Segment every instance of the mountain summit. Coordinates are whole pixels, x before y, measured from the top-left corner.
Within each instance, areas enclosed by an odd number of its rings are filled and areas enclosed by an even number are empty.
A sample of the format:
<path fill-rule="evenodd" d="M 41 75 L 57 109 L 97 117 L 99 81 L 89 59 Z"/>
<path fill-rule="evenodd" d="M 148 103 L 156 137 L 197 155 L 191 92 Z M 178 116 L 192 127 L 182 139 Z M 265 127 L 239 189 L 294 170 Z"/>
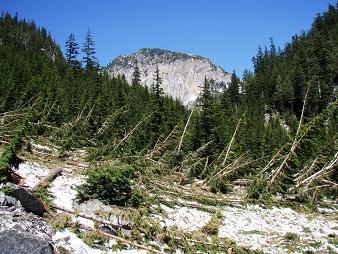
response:
<path fill-rule="evenodd" d="M 188 105 L 195 101 L 199 94 L 205 78 L 214 80 L 216 84 L 225 84 L 229 82 L 231 75 L 223 70 L 221 67 L 217 66 L 205 57 L 183 53 L 173 52 L 168 50 L 152 48 L 144 48 L 132 54 L 120 56 L 113 60 L 108 66 L 108 72 L 110 76 L 115 76 L 119 74 L 124 74 L 128 82 L 131 82 L 136 61 L 140 70 L 141 83 L 150 88 L 154 80 L 154 73 L 158 65 L 162 80 L 162 84 L 164 92 L 167 95 L 180 100 L 186 105 Z"/>

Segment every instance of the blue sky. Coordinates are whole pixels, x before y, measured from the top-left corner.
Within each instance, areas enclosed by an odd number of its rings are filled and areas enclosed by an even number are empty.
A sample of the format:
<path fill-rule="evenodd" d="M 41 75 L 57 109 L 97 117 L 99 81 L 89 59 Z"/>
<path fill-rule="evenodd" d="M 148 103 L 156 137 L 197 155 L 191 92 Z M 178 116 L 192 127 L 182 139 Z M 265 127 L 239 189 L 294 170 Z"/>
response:
<path fill-rule="evenodd" d="M 84 35 L 88 28 L 92 31 L 96 46 L 97 56 L 102 66 L 106 65 L 117 56 L 134 52 L 140 48 L 153 47 L 201 55 L 209 58 L 218 65 L 230 72 L 235 69 L 240 76 L 245 68 L 252 69 L 251 58 L 256 54 L 258 46 L 268 46 L 270 36 L 274 39 L 275 44 L 283 48 L 293 35 L 301 31 L 310 29 L 313 20 L 316 14 L 324 12 L 329 4 L 336 4 L 336 0 L 200 0 L 98 0 L 94 1 L 84 0 L 80 1 L 70 0 L 0 0 L 0 11 L 18 12 L 20 18 L 33 19 L 37 25 L 46 27 L 64 51 L 65 40 L 72 31 L 75 35 L 78 42 L 82 46 Z"/>

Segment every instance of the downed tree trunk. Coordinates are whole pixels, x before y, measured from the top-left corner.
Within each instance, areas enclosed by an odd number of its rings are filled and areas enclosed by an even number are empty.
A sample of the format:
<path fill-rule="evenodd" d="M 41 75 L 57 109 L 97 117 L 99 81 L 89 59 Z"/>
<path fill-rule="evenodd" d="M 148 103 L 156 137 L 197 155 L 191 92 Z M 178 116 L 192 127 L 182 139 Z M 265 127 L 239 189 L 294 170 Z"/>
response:
<path fill-rule="evenodd" d="M 99 232 L 103 235 L 107 237 L 121 242 L 130 246 L 132 246 L 137 247 L 137 248 L 146 250 L 152 253 L 160 254 L 164 254 L 164 252 L 159 251 L 144 245 L 139 244 L 135 242 L 130 241 L 120 237 L 104 232 L 100 230 Z"/>
<path fill-rule="evenodd" d="M 39 216 L 43 216 L 46 211 L 47 213 L 47 208 L 43 202 L 35 195 L 28 190 L 24 188 L 14 184 L 8 182 L 6 185 L 10 190 L 11 192 L 11 196 L 19 200 L 21 204 L 24 209 L 35 214 Z"/>
<path fill-rule="evenodd" d="M 64 171 L 63 170 L 59 168 L 60 169 L 55 169 L 52 171 L 46 176 L 35 185 L 31 190 L 33 193 L 41 188 L 45 187 L 51 182 L 60 174 Z"/>
<path fill-rule="evenodd" d="M 134 127 L 130 132 L 126 134 L 124 138 L 117 144 L 114 150 L 114 151 L 126 140 L 127 140 L 130 135 L 144 122 L 153 115 L 156 111 L 153 111 L 153 112 L 144 118 L 134 126 Z"/>
<path fill-rule="evenodd" d="M 99 233 L 104 236 L 108 238 L 113 239 L 127 245 L 132 246 L 137 248 L 146 250 L 151 253 L 161 254 L 165 254 L 163 252 L 159 251 L 147 246 L 139 244 L 123 238 L 105 232 L 101 230 L 98 230 Z M 75 223 L 71 223 L 71 225 L 78 227 L 80 230 L 87 231 L 91 232 L 95 230 L 95 229 L 92 228 L 84 225 L 83 224 L 79 224 L 75 225 Z"/>
<path fill-rule="evenodd" d="M 180 152 L 184 137 L 185 133 L 190 121 L 190 119 L 193 113 L 194 109 L 194 108 L 192 109 L 187 121 L 182 134 L 179 144 L 177 151 Z"/>
<path fill-rule="evenodd" d="M 290 158 L 294 153 L 295 150 L 297 146 L 301 139 L 297 140 L 302 124 L 304 115 L 305 107 L 309 89 L 307 89 L 304 100 L 302 109 L 301 116 L 297 130 L 292 144 L 289 152 L 286 156 L 281 164 L 277 169 L 273 171 L 269 177 L 271 179 L 269 183 L 269 187 L 272 187 L 274 183 L 279 176 L 282 172 L 287 164 Z"/>
<path fill-rule="evenodd" d="M 132 228 L 128 225 L 115 224 L 107 220 L 103 220 L 95 218 L 92 216 L 91 216 L 81 213 L 76 212 L 56 205 L 53 205 L 53 209 L 54 208 L 57 210 L 59 210 L 73 215 L 76 216 L 91 220 L 105 225 L 108 225 L 114 228 L 120 228 L 129 230 Z"/>
<path fill-rule="evenodd" d="M 240 126 L 241 119 L 241 117 L 238 122 L 235 130 L 232 137 L 227 150 L 225 157 L 221 165 L 224 166 L 229 154 L 232 144 L 235 138 L 236 134 L 238 130 L 239 124 Z"/>
<path fill-rule="evenodd" d="M 298 187 L 303 184 L 309 182 L 308 185 L 314 180 L 320 176 L 327 171 L 328 171 L 334 168 L 338 162 L 338 152 L 337 152 L 332 160 L 330 161 L 329 165 L 325 166 L 319 171 L 315 173 L 299 183 L 297 187 Z"/>

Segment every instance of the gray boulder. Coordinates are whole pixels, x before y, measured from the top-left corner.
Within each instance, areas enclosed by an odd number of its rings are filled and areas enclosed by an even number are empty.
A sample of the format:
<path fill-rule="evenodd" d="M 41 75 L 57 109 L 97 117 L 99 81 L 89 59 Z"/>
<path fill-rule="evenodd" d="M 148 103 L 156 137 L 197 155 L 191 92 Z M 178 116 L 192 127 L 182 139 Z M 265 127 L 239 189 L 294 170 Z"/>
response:
<path fill-rule="evenodd" d="M 40 216 L 44 216 L 43 215 L 46 211 L 46 209 L 44 205 L 41 200 L 34 195 L 28 190 L 17 185 L 11 183 L 7 183 L 6 186 L 10 188 L 11 194 L 14 198 L 18 199 L 23 207 L 28 211 Z"/>
<path fill-rule="evenodd" d="M 48 241 L 36 237 L 32 235 L 11 229 L 0 232 L 0 252 L 3 254 L 19 254 L 17 253 L 24 254 L 53 254 L 53 250 L 51 246 Z"/>
<path fill-rule="evenodd" d="M 6 193 L 0 192 L 0 206 L 8 206 L 21 207 L 20 201 L 19 201 L 13 197 L 11 197 L 4 194 Z"/>

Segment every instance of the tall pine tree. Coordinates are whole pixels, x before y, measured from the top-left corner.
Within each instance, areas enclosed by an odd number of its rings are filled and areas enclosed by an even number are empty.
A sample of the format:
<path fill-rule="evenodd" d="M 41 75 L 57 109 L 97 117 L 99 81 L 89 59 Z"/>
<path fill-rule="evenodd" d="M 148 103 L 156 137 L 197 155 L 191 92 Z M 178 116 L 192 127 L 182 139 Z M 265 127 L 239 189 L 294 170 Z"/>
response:
<path fill-rule="evenodd" d="M 153 85 L 152 90 L 154 101 L 154 107 L 155 111 L 153 117 L 153 131 L 156 139 L 157 138 L 159 137 L 162 124 L 163 120 L 164 106 L 163 97 L 164 93 L 163 92 L 163 88 L 161 87 L 162 83 L 162 80 L 160 76 L 160 72 L 157 65 L 154 75 L 154 81 Z"/>
<path fill-rule="evenodd" d="M 96 54 L 95 49 L 95 44 L 92 35 L 91 30 L 90 32 L 89 28 L 85 36 L 85 42 L 84 42 L 82 51 L 84 52 L 83 62 L 84 62 L 86 70 L 93 70 L 98 68 L 98 63 L 97 59 L 95 55 Z"/>
<path fill-rule="evenodd" d="M 141 80 L 140 77 L 140 69 L 139 69 L 137 60 L 135 60 L 134 67 L 134 71 L 132 77 L 132 84 L 133 86 L 140 85 Z"/>
<path fill-rule="evenodd" d="M 77 59 L 79 46 L 75 39 L 75 35 L 72 33 L 71 33 L 68 38 L 66 42 L 66 59 L 69 64 L 72 68 L 76 69 L 80 68 L 80 64 L 78 60 Z"/>
<path fill-rule="evenodd" d="M 239 103 L 239 87 L 240 81 L 238 77 L 236 76 L 235 72 L 233 72 L 231 77 L 231 81 L 228 87 L 228 91 L 230 98 L 233 110 L 236 111 L 238 107 Z"/>

